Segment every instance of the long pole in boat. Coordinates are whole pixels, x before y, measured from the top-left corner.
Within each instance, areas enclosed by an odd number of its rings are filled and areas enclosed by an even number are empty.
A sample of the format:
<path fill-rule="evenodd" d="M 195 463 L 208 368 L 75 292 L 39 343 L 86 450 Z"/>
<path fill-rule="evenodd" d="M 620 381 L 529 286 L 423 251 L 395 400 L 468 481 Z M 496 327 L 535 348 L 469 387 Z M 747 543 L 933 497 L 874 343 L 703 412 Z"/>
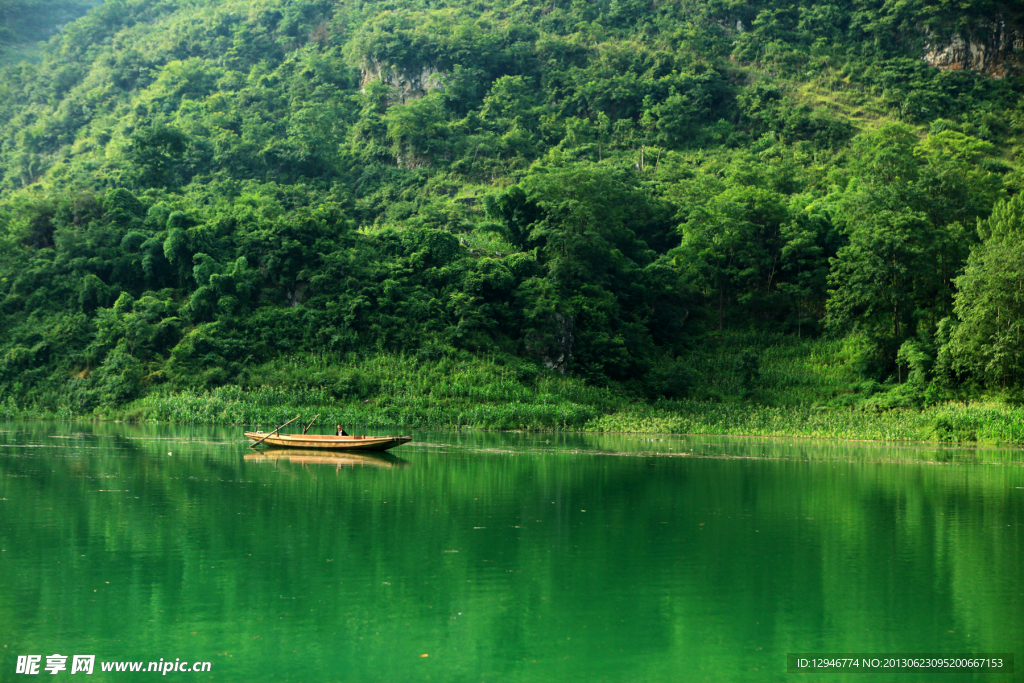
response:
<path fill-rule="evenodd" d="M 285 423 L 281 425 L 271 432 L 252 444 L 251 447 L 255 448 L 259 443 L 273 435 L 279 433 L 280 429 L 297 420 L 302 416 L 300 415 Z"/>
<path fill-rule="evenodd" d="M 315 423 L 320 416 L 320 414 L 317 414 L 310 423 L 303 428 L 303 432 L 301 432 L 305 435 L 310 427 Z"/>

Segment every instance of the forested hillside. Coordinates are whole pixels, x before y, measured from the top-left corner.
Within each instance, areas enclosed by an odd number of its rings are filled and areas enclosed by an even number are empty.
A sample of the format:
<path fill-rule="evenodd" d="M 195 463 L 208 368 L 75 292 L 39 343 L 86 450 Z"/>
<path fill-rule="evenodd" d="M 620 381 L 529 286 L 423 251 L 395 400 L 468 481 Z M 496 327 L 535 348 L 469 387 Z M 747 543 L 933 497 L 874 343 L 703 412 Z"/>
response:
<path fill-rule="evenodd" d="M 850 2 L 689 0 L 331 2 L 327 0 L 108 0 L 59 30 L 36 62 L 6 63 L 0 77 L 0 404 L 79 414 L 123 405 L 146 395 L 276 383 L 301 388 L 329 385 L 333 398 L 371 400 L 381 387 L 330 367 L 358 368 L 361 359 L 454 360 L 514 370 L 521 381 L 563 376 L 628 400 L 774 400 L 762 377 L 764 344 L 737 353 L 735 393 L 712 392 L 701 353 L 734 339 L 826 340 L 842 359 L 844 380 L 809 400 L 828 406 L 912 407 L 987 396 L 1018 397 L 1024 377 L 1024 196 L 1024 11 L 1017 2 L 854 0 Z M 0 41 L 41 7 L 39 0 L 3 0 Z M 321 369 L 304 375 L 299 357 Z"/>

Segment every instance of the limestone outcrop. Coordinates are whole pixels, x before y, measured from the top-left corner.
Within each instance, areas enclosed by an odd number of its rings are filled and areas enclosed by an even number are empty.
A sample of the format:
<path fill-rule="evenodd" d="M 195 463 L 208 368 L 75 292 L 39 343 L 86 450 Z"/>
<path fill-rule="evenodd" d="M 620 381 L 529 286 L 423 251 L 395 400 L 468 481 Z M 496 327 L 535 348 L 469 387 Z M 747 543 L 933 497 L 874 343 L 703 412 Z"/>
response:
<path fill-rule="evenodd" d="M 361 83 L 363 87 L 372 80 L 379 80 L 394 88 L 394 98 L 391 104 L 403 104 L 423 97 L 433 91 L 443 88 L 443 73 L 431 65 L 424 65 L 409 69 L 403 69 L 394 65 L 384 64 L 372 60 L 364 62 L 362 69 Z"/>
<path fill-rule="evenodd" d="M 943 35 L 936 33 L 928 33 L 923 59 L 929 64 L 941 70 L 967 70 L 980 72 L 995 78 L 1004 78 L 1020 74 L 1024 69 L 1024 28 L 1012 25 L 1000 19 L 979 24 L 972 30 Z"/>

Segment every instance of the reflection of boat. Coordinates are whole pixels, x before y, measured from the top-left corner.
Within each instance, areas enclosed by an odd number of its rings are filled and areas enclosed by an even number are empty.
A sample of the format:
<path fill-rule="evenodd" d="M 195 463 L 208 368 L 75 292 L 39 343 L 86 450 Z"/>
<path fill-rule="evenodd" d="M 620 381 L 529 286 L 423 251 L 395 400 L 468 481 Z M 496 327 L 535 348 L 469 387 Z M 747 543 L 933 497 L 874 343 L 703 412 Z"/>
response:
<path fill-rule="evenodd" d="M 273 432 L 266 433 L 258 431 L 256 432 L 244 432 L 245 436 L 253 441 L 253 445 L 260 443 L 279 448 L 318 449 L 333 450 L 383 451 L 411 441 L 411 437 L 405 436 L 389 436 L 385 437 L 363 436 L 344 436 L 301 434 L 280 434 Z"/>
<path fill-rule="evenodd" d="M 317 450 L 283 449 L 274 449 L 259 452 L 246 454 L 243 459 L 254 462 L 283 460 L 303 464 L 324 464 L 347 467 L 364 466 L 392 468 L 407 467 L 411 463 L 386 453 L 364 454 L 352 452 Z"/>

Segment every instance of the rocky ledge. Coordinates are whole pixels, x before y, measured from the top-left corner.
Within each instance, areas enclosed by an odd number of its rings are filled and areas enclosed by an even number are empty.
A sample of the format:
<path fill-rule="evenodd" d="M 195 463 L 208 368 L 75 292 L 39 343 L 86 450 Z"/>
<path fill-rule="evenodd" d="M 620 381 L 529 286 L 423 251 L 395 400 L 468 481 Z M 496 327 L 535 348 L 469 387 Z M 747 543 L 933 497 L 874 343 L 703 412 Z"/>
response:
<path fill-rule="evenodd" d="M 929 33 L 923 57 L 928 64 L 941 70 L 968 70 L 980 72 L 995 78 L 1004 78 L 1017 75 L 1024 71 L 1024 29 L 1001 20 L 981 23 L 971 30 L 941 36 L 937 33 Z"/>

